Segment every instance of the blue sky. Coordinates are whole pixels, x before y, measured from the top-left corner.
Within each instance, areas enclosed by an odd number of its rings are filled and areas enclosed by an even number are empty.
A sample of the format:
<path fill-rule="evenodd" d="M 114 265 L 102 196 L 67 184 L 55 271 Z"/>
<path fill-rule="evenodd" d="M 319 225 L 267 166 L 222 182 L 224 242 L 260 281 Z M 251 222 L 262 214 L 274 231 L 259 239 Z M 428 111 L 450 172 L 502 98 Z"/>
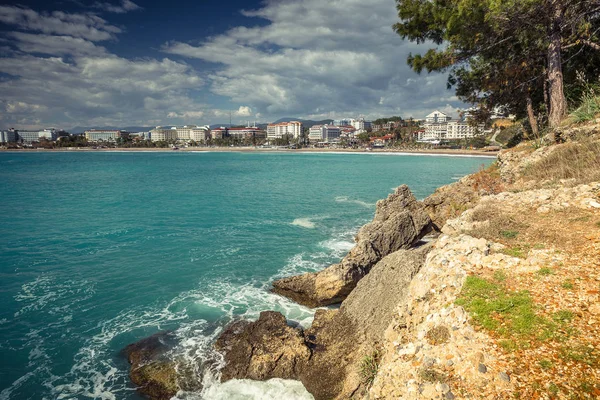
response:
<path fill-rule="evenodd" d="M 422 117 L 436 108 L 450 113 L 462 105 L 446 87 L 445 75 L 417 75 L 405 64 L 408 53 L 424 51 L 428 47 L 401 40 L 390 27 L 397 19 L 394 0 L 308 0 L 222 1 L 63 0 L 59 1 L 21 0 L 0 4 L 0 128 L 57 127 L 67 129 L 76 126 L 146 126 L 180 124 L 212 124 L 228 121 L 231 112 L 235 124 L 247 121 L 269 122 L 285 117 L 317 119 L 365 116 L 369 119 L 394 115 Z"/>

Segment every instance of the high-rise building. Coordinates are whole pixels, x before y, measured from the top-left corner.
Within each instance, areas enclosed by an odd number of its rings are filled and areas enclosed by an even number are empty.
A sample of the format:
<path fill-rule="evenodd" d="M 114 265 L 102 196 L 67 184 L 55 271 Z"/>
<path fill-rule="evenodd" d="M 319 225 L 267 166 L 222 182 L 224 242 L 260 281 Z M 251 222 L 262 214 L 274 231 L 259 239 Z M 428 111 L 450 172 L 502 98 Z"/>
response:
<path fill-rule="evenodd" d="M 285 122 L 274 124 L 269 124 L 267 127 L 267 139 L 280 139 L 286 136 L 291 138 L 298 139 L 302 134 L 303 130 L 303 126 L 301 122 L 297 121 L 291 121 L 289 122 Z"/>
<path fill-rule="evenodd" d="M 13 143 L 18 141 L 18 133 L 14 129 L 10 129 L 10 130 L 0 132 L 0 143 Z"/>

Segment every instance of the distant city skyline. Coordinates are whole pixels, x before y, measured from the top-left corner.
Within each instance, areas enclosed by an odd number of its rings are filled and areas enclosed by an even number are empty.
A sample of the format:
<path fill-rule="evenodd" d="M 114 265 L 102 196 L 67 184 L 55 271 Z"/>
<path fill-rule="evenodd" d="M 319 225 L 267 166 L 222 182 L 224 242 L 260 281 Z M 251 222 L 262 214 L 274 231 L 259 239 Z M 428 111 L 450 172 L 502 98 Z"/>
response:
<path fill-rule="evenodd" d="M 231 122 L 236 126 L 251 121 L 269 123 L 284 117 L 316 120 L 365 117 L 371 120 L 392 115 L 421 118 L 434 109 L 453 114 L 456 109 L 465 107 L 446 86 L 446 75 L 415 74 L 406 64 L 407 55 L 430 47 L 403 41 L 390 27 L 397 19 L 394 0 L 323 2 L 319 0 L 229 1 L 207 4 L 178 0 L 172 2 L 117 0 L 96 1 L 86 0 L 55 1 L 23 0 L 17 5 L 0 5 L 0 47 L 4 56 L 0 58 L 0 128 L 22 129 L 52 127 L 67 129 L 78 126 L 159 126 L 191 124 L 214 125 Z"/>

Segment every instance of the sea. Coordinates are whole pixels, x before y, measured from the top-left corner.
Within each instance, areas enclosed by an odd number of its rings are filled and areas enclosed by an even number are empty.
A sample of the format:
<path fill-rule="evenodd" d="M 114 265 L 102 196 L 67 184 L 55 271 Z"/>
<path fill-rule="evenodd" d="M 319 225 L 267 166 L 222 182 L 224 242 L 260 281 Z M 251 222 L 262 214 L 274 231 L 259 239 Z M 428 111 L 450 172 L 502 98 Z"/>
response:
<path fill-rule="evenodd" d="M 238 318 L 256 319 L 262 310 L 280 310 L 289 320 L 303 326 L 310 326 L 314 311 L 269 292 L 273 279 L 319 270 L 340 260 L 350 249 L 358 229 L 373 218 L 376 203 L 402 184 L 408 184 L 418 199 L 423 199 L 438 187 L 457 180 L 492 162 L 492 158 L 383 154 L 191 152 L 0 152 L 0 399 L 142 399 L 128 379 L 128 364 L 121 351 L 126 345 L 158 332 L 171 331 L 177 339 L 171 355 L 200 366 L 209 359 L 215 367 L 197 371 L 204 385 L 201 391 L 177 394 L 181 399 L 312 399 L 300 382 L 275 379 L 264 383 L 238 379 L 221 385 L 218 378 L 218 356 L 211 346 L 225 325 Z"/>

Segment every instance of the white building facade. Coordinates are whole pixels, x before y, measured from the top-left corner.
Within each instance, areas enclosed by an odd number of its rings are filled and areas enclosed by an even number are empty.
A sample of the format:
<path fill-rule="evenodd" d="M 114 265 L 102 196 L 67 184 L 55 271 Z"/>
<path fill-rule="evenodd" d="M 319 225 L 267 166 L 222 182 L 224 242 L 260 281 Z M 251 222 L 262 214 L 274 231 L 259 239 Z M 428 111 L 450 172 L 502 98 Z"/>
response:
<path fill-rule="evenodd" d="M 478 135 L 483 133 L 484 125 L 480 125 L 476 126 L 472 125 L 466 121 L 452 121 L 447 124 L 447 132 L 445 138 L 450 140 L 465 139 L 472 138 Z"/>
<path fill-rule="evenodd" d="M 155 142 L 162 141 L 177 141 L 177 130 L 170 128 L 157 127 L 150 131 L 150 137 L 151 141 Z"/>
<path fill-rule="evenodd" d="M 90 142 L 95 142 L 106 141 L 104 142 L 116 141 L 116 139 L 120 137 L 122 131 L 118 130 L 110 130 L 92 129 L 84 132 L 86 139 Z"/>
<path fill-rule="evenodd" d="M 425 120 L 426 123 L 445 123 L 450 121 L 451 117 L 446 114 L 436 110 L 427 116 Z"/>
<path fill-rule="evenodd" d="M 286 136 L 292 138 L 297 139 L 301 137 L 303 130 L 303 126 L 301 122 L 297 121 L 292 121 L 288 122 L 284 122 L 275 124 L 269 124 L 267 127 L 267 140 L 280 139 Z"/>
<path fill-rule="evenodd" d="M 336 140 L 340 138 L 341 131 L 340 127 L 332 125 L 317 125 L 310 128 L 309 133 L 309 142 L 331 142 Z"/>
<path fill-rule="evenodd" d="M 364 118 L 360 118 L 356 120 L 353 120 L 353 124 L 352 125 L 355 129 L 357 134 L 359 134 L 365 132 L 372 127 L 372 123 L 370 121 L 366 121 Z"/>

